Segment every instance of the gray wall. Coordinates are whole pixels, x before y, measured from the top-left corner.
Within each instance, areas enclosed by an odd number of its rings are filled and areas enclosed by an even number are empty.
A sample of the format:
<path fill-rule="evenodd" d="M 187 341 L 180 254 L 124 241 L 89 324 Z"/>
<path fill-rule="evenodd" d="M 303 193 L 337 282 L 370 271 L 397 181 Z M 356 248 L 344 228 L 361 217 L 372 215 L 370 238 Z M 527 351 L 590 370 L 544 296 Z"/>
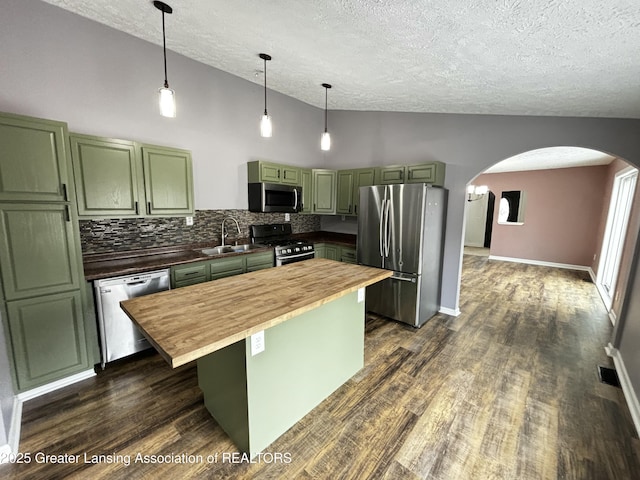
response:
<path fill-rule="evenodd" d="M 260 158 L 297 165 L 336 168 L 409 163 L 437 160 L 447 163 L 446 186 L 450 191 L 445 252 L 442 305 L 455 310 L 458 304 L 466 184 L 490 165 L 513 155 L 533 149 L 561 145 L 581 146 L 606 151 L 640 167 L 640 120 L 631 120 L 335 111 L 328 115 L 333 144 L 331 153 L 321 154 L 317 145 L 323 122 L 322 110 L 271 91 L 269 97 L 269 110 L 274 118 L 274 138 L 260 139 L 257 125 L 262 108 L 261 87 L 172 53 L 168 55 L 169 81 L 177 93 L 178 119 L 164 119 L 157 114 L 156 91 L 163 79 L 161 48 L 35 0 L 5 0 L 0 18 L 0 110 L 66 121 L 73 131 L 165 144 L 190 149 L 193 153 L 197 209 L 246 209 L 246 160 Z M 323 225 L 352 229 L 354 223 L 323 220 Z M 628 369 L 640 372 L 640 360 L 629 358 Z M 270 75 L 277 75 L 277 59 L 273 60 Z"/>

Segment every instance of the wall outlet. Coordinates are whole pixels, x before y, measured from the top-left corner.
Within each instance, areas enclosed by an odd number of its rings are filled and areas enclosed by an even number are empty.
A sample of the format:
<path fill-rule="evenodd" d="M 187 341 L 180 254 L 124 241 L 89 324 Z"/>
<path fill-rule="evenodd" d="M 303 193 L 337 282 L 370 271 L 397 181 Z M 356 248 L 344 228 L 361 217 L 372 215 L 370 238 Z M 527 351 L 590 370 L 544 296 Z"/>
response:
<path fill-rule="evenodd" d="M 264 330 L 251 336 L 251 355 L 254 356 L 264 351 L 265 349 L 265 345 Z"/>
<path fill-rule="evenodd" d="M 186 219 L 186 225 L 188 226 L 192 226 L 193 224 L 193 217 L 189 216 L 187 216 Z"/>
<path fill-rule="evenodd" d="M 290 215 L 289 213 L 285 213 L 285 222 L 289 222 L 290 220 Z"/>

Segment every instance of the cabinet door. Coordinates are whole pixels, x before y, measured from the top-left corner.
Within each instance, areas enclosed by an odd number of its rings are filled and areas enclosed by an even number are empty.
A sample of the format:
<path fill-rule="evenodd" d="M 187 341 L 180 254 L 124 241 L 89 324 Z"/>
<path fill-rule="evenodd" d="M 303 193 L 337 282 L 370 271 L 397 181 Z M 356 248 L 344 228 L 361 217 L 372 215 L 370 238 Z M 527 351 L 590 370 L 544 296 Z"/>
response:
<path fill-rule="evenodd" d="M 356 264 L 357 263 L 356 258 L 356 251 L 354 248 L 344 247 L 340 247 L 340 261 L 343 262 L 347 263 Z"/>
<path fill-rule="evenodd" d="M 339 255 L 339 247 L 336 245 L 327 244 L 325 247 L 325 258 L 338 261 L 340 260 Z"/>
<path fill-rule="evenodd" d="M 363 186 L 370 186 L 375 184 L 375 168 L 367 168 L 365 169 L 360 169 L 354 170 L 354 180 L 353 182 L 354 186 L 353 191 L 353 213 L 357 215 L 358 214 L 359 198 L 359 188 Z"/>
<path fill-rule="evenodd" d="M 281 174 L 281 183 L 285 184 L 296 185 L 296 186 L 301 185 L 300 172 L 299 168 L 282 165 L 280 168 Z"/>
<path fill-rule="evenodd" d="M 80 288 L 80 271 L 78 255 L 79 248 L 77 235 L 71 218 L 68 204 L 0 204 L 0 256 L 1 272 L 6 300 L 10 300 Z"/>
<path fill-rule="evenodd" d="M 354 170 L 337 171 L 337 192 L 336 213 L 341 214 L 353 214 L 353 196 L 354 174 Z"/>
<path fill-rule="evenodd" d="M 21 300 L 7 302 L 8 320 L 11 338 L 18 388 L 22 391 L 71 375 L 90 368 L 87 352 L 80 290 Z"/>
<path fill-rule="evenodd" d="M 267 252 L 262 252 L 253 254 L 249 254 L 245 255 L 246 265 L 246 271 L 249 272 L 272 267 L 274 266 L 274 255 L 272 251 Z"/>
<path fill-rule="evenodd" d="M 188 151 L 168 148 L 144 145 L 142 149 L 145 191 L 146 195 L 146 213 L 150 215 L 194 215 L 193 196 L 193 183 L 191 155 Z"/>
<path fill-rule="evenodd" d="M 418 165 L 412 165 L 407 167 L 407 175 L 408 177 L 407 181 L 411 183 L 428 183 L 440 186 L 444 186 L 445 164 L 438 162 Z"/>
<path fill-rule="evenodd" d="M 378 170 L 379 176 L 375 184 L 390 184 L 405 183 L 405 166 L 390 166 L 388 167 L 382 167 Z"/>
<path fill-rule="evenodd" d="M 301 213 L 313 213 L 313 182 L 312 171 L 309 169 L 300 169 L 300 175 L 302 190 L 302 206 Z"/>
<path fill-rule="evenodd" d="M 246 268 L 245 259 L 241 255 L 228 258 L 210 261 L 210 279 L 212 280 L 245 273 Z"/>
<path fill-rule="evenodd" d="M 414 183 L 433 183 L 436 179 L 436 164 L 425 164 L 423 165 L 412 165 L 407 167 L 407 182 Z"/>
<path fill-rule="evenodd" d="M 82 217 L 92 217 L 101 216 L 118 217 L 135 216 L 140 214 L 139 205 L 139 192 L 144 192 L 142 179 L 141 164 L 139 160 L 135 143 L 128 141 L 107 139 L 77 135 L 72 134 L 70 138 L 78 206 L 78 214 Z"/>
<path fill-rule="evenodd" d="M 336 170 L 312 170 L 313 178 L 314 213 L 321 214 L 336 214 Z"/>
<path fill-rule="evenodd" d="M 23 201 L 69 201 L 67 188 L 70 180 L 70 173 L 67 166 L 66 125 L 62 123 L 0 113 L 0 200 Z"/>
<path fill-rule="evenodd" d="M 263 162 L 259 162 L 260 172 L 260 182 L 273 183 L 280 183 L 281 180 L 280 175 L 280 165 L 269 163 Z"/>
<path fill-rule="evenodd" d="M 315 258 L 326 258 L 326 244 L 322 243 L 314 243 Z"/>

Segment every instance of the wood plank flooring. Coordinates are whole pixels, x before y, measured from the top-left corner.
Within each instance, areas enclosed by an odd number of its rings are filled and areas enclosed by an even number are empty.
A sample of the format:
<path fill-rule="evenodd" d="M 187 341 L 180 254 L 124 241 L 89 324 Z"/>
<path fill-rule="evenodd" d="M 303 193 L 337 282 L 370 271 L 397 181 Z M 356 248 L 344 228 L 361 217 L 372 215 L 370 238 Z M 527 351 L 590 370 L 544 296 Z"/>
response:
<path fill-rule="evenodd" d="M 237 450 L 204 408 L 195 369 L 191 364 L 172 371 L 158 355 L 143 355 L 108 367 L 95 378 L 30 401 L 24 404 L 21 452 L 31 454 L 31 464 L 0 465 L 1 478 L 79 478 L 140 479 L 144 478 L 315 479 L 634 479 L 640 471 L 640 445 L 621 390 L 598 382 L 597 365 L 613 365 L 602 349 L 608 343 L 612 327 L 587 273 L 493 261 L 484 257 L 465 255 L 461 296 L 461 315 L 455 318 L 439 314 L 419 330 L 370 315 L 366 323 L 365 368 L 277 440 L 255 464 L 231 455 Z M 39 452 L 51 455 L 78 455 L 79 463 L 39 463 L 34 455 Z M 136 462 L 136 455 L 173 455 L 168 462 Z M 177 463 L 182 453 L 195 456 L 195 463 Z"/>

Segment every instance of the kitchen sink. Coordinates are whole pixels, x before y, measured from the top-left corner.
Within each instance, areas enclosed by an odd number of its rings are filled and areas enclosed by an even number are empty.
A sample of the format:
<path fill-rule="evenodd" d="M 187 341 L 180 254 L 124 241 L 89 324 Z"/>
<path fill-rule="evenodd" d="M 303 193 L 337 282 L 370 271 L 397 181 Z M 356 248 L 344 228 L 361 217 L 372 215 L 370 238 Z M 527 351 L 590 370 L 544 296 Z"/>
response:
<path fill-rule="evenodd" d="M 228 247 L 230 248 L 235 252 L 243 252 L 260 248 L 264 248 L 264 246 L 263 245 L 251 244 L 245 244 L 241 245 L 237 245 Z"/>
<path fill-rule="evenodd" d="M 200 250 L 200 252 L 206 255 L 211 256 L 223 254 L 228 253 L 234 253 L 235 251 L 229 246 L 219 246 L 217 247 L 209 248 Z"/>
<path fill-rule="evenodd" d="M 202 253 L 206 255 L 211 256 L 226 254 L 231 253 L 239 253 L 261 248 L 265 248 L 263 245 L 253 244 L 245 244 L 241 245 L 230 246 L 232 245 L 220 246 L 199 250 Z"/>

